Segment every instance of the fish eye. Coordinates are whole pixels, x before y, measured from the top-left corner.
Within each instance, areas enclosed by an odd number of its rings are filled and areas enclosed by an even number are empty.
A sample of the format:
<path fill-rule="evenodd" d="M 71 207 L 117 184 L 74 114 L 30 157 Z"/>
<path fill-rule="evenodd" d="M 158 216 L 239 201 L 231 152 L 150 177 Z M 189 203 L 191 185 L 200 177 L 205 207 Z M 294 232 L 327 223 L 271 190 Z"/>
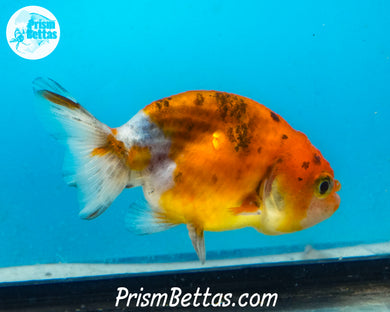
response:
<path fill-rule="evenodd" d="M 324 180 L 326 181 L 321 182 L 320 186 L 319 187 L 319 191 L 321 195 L 325 194 L 328 190 L 330 185 L 328 181 Z"/>
<path fill-rule="evenodd" d="M 332 190 L 334 185 L 333 179 L 330 176 L 326 175 L 327 176 L 323 176 L 316 180 L 315 187 L 315 192 L 316 196 L 320 198 L 324 198 L 331 193 Z"/>

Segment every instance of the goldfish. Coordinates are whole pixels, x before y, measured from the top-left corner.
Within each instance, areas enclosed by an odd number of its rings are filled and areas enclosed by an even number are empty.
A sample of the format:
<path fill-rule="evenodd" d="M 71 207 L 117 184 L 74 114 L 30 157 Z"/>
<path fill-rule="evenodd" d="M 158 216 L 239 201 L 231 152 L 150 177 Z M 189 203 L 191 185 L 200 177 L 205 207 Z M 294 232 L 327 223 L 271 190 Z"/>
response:
<path fill-rule="evenodd" d="M 330 217 L 339 208 L 340 198 L 337 193 L 341 187 L 329 163 L 302 132 L 293 129 L 281 116 L 258 102 L 236 94 L 216 91 L 189 91 L 155 101 L 143 108 L 126 123 L 118 128 L 111 128 L 99 121 L 73 98 L 68 91 L 56 82 L 47 78 L 38 78 L 32 83 L 40 114 L 49 131 L 58 139 L 66 144 L 68 149 L 64 169 L 64 176 L 67 184 L 78 188 L 81 218 L 92 219 L 102 214 L 125 188 L 142 187 L 145 200 L 131 205 L 125 221 L 129 229 L 139 234 L 147 234 L 162 231 L 180 224 L 185 224 L 194 248 L 201 262 L 205 262 L 206 257 L 204 231 L 223 231 L 252 227 L 263 234 L 274 235 L 296 232 L 312 226 Z"/>

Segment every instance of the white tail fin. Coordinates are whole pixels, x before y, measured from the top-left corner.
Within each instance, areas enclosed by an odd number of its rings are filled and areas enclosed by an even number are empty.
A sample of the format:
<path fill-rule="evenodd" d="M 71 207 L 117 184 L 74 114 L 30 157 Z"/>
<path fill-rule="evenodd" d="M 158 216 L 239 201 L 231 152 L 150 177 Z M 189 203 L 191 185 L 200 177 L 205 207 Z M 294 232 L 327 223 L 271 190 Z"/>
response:
<path fill-rule="evenodd" d="M 69 150 L 64 166 L 65 179 L 68 184 L 78 187 L 80 204 L 82 208 L 80 212 L 80 217 L 87 219 L 95 218 L 105 211 L 130 181 L 130 169 L 119 155 L 110 149 L 102 150 L 107 145 L 110 138 L 116 142 L 122 142 L 116 141 L 114 132 L 107 126 L 99 121 L 81 106 L 66 90 L 53 80 L 45 78 L 38 78 L 33 81 L 34 92 L 38 99 L 38 108 L 44 124 L 53 135 L 68 146 Z"/>

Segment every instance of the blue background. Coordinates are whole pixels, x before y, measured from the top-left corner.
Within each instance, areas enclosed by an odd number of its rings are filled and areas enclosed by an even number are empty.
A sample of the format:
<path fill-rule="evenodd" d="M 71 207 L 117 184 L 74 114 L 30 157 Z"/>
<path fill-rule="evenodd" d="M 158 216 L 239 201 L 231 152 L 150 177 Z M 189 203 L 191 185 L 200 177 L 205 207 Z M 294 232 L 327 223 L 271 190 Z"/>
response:
<path fill-rule="evenodd" d="M 126 190 L 103 215 L 92 221 L 79 220 L 76 189 L 67 187 L 62 179 L 63 146 L 50 137 L 35 116 L 31 83 L 36 76 L 48 76 L 60 82 L 97 118 L 112 127 L 120 126 L 146 105 L 154 100 L 188 90 L 212 89 L 236 93 L 261 102 L 284 117 L 294 128 L 304 132 L 329 161 L 342 185 L 340 208 L 331 218 L 314 227 L 297 233 L 280 236 L 264 236 L 251 228 L 221 233 L 206 233 L 207 252 L 228 251 L 252 248 L 276 248 L 287 251 L 293 246 L 303 249 L 308 244 L 315 246 L 387 241 L 390 237 L 390 150 L 389 145 L 390 91 L 390 1 L 168 1 L 15 1 L 3 0 L 0 4 L 0 28 L 3 32 L 0 42 L 0 83 L 1 97 L 0 130 L 1 136 L 0 173 L 0 266 L 58 262 L 107 261 L 118 258 L 189 253 L 195 255 L 184 226 L 149 236 L 134 236 L 125 229 L 124 217 L 130 203 L 143 195 L 140 189 Z M 55 51 L 44 59 L 33 61 L 20 58 L 8 46 L 5 35 L 7 22 L 14 12 L 27 5 L 39 5 L 51 11 L 60 23 L 61 39 Z"/>

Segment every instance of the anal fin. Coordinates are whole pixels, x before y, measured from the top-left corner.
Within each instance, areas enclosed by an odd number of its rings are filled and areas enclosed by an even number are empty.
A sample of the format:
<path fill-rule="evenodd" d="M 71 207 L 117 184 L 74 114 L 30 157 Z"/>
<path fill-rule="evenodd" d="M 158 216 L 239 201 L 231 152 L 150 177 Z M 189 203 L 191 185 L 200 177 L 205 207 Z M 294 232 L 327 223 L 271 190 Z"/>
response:
<path fill-rule="evenodd" d="M 187 227 L 191 241 L 200 261 L 203 265 L 205 262 L 206 256 L 205 245 L 204 236 L 204 232 L 202 228 L 200 228 L 193 224 L 187 224 Z"/>

